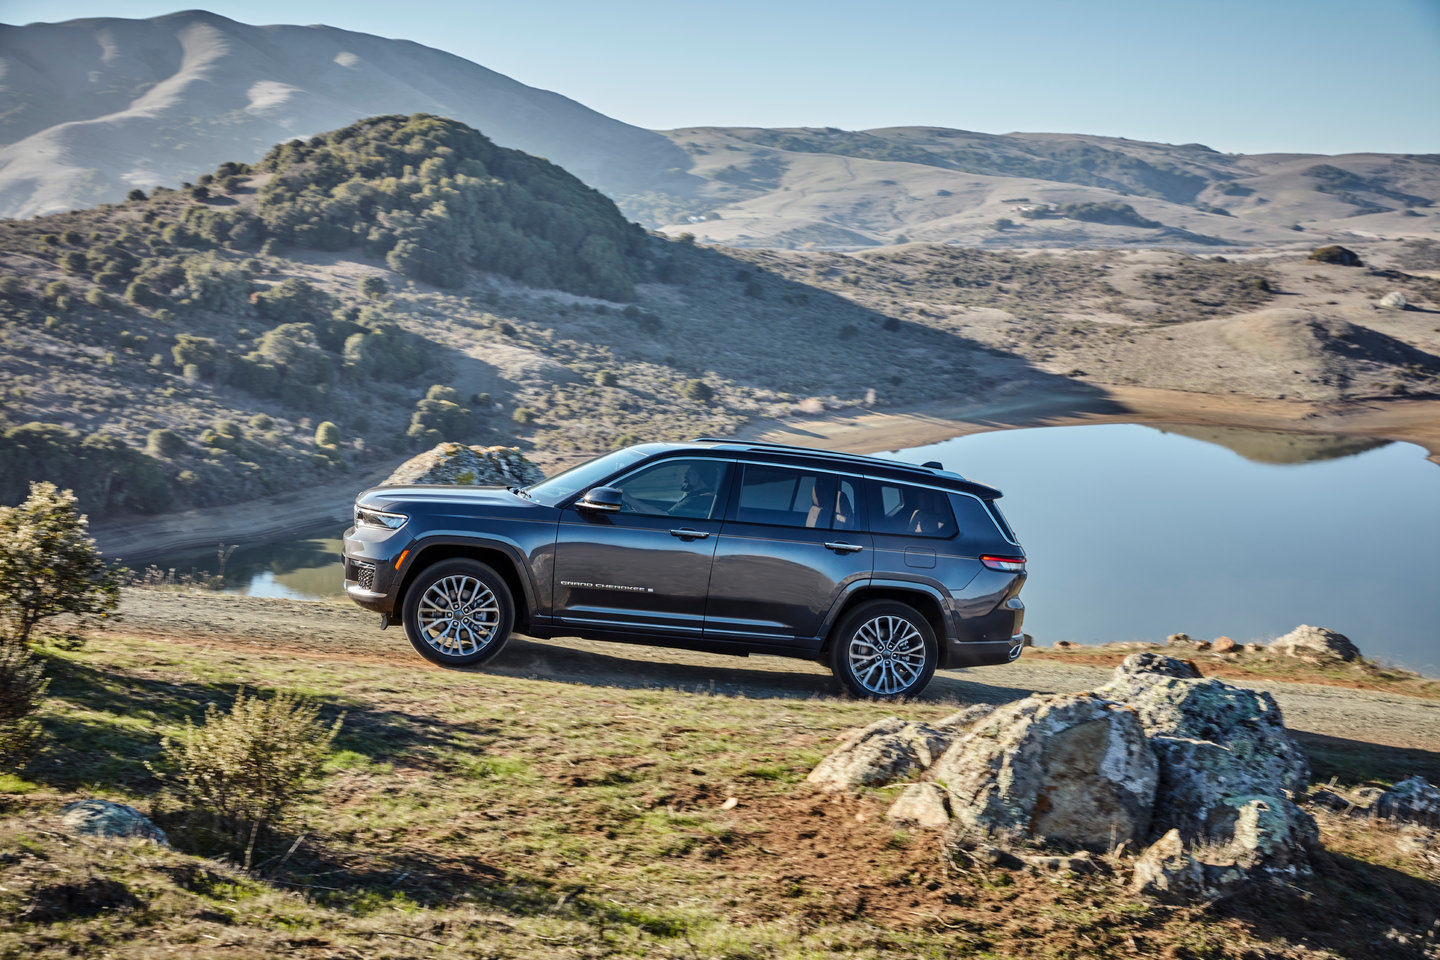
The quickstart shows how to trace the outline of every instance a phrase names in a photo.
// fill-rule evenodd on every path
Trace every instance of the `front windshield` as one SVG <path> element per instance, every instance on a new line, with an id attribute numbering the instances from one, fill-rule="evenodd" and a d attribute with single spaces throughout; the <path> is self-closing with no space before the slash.
<path id="1" fill-rule="evenodd" d="M 642 459 L 648 453 L 644 448 L 630 447 L 598 457 L 525 488 L 525 492 L 535 500 L 549 505 L 553 505 L 574 494 L 590 488 L 608 477 Z"/>

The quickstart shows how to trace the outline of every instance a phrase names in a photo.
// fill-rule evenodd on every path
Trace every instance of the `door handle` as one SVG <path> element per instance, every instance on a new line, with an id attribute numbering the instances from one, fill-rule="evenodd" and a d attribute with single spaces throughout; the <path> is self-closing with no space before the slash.
<path id="1" fill-rule="evenodd" d="M 839 553 L 852 553 L 857 552 L 863 549 L 862 545 L 843 542 L 825 542 L 825 547 Z"/>
<path id="2" fill-rule="evenodd" d="M 702 531 L 686 528 L 670 529 L 671 535 L 683 540 L 698 539 L 704 539 L 709 537 L 710 533 L 706 531 Z"/>

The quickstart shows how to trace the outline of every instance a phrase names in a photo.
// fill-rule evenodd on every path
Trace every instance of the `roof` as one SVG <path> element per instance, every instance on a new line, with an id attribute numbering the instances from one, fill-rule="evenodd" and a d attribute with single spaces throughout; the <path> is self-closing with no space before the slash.
<path id="1" fill-rule="evenodd" d="M 808 462 L 842 463 L 851 465 L 863 470 L 868 474 L 925 483 L 974 494 L 985 499 L 996 499 L 1002 495 L 1000 490 L 967 479 L 958 473 L 938 467 L 912 464 L 881 457 L 832 451 L 790 444 L 703 436 L 694 439 L 691 443 L 704 444 L 712 448 L 765 454 L 772 458 L 785 459 L 801 463 Z"/>

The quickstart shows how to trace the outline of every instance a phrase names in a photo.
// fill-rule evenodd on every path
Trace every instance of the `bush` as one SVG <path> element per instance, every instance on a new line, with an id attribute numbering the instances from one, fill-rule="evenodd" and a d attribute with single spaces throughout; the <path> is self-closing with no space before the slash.
<path id="1" fill-rule="evenodd" d="M 218 828 L 244 854 L 244 866 L 247 870 L 260 832 L 283 824 L 297 802 L 304 797 L 341 727 L 343 716 L 328 726 L 319 720 L 319 707 L 292 695 L 279 694 L 268 700 L 240 692 L 228 713 L 210 703 L 199 726 L 189 721 L 179 736 L 163 740 L 160 764 L 151 769 L 163 780 L 170 782 L 198 820 Z"/>
<path id="2" fill-rule="evenodd" d="M 106 563 L 88 533 L 87 519 L 78 512 L 76 497 L 69 491 L 59 491 L 51 482 L 32 483 L 28 498 L 17 507 L 0 507 L 0 642 L 28 643 L 37 627 L 46 620 L 63 615 L 75 617 L 80 628 L 109 615 L 117 606 L 122 572 Z"/>
<path id="3" fill-rule="evenodd" d="M 330 421 L 324 421 L 319 424 L 316 430 L 315 437 L 315 444 L 322 448 L 332 448 L 337 447 L 341 441 L 341 435 L 337 425 Z"/>
<path id="4" fill-rule="evenodd" d="M 1318 262 L 1348 266 L 1364 266 L 1361 258 L 1354 252 L 1340 245 L 1329 245 L 1313 249 L 1308 258 Z"/>
<path id="5" fill-rule="evenodd" d="M 250 418 L 249 424 L 252 429 L 259 431 L 268 431 L 274 427 L 274 420 L 269 416 L 263 413 L 257 413 Z"/>
<path id="6" fill-rule="evenodd" d="M 685 383 L 681 391 L 682 395 L 686 398 L 698 402 L 708 402 L 713 399 L 714 393 L 712 388 L 701 379 L 692 379 Z"/>
<path id="7" fill-rule="evenodd" d="M 369 275 L 364 278 L 360 285 L 360 292 L 369 299 L 377 299 L 385 294 L 388 290 L 387 285 L 381 275 Z"/>
<path id="8" fill-rule="evenodd" d="M 129 191 L 126 196 L 126 200 L 133 202 L 143 201 L 147 199 L 145 192 L 141 189 L 137 188 Z"/>
<path id="9" fill-rule="evenodd" d="M 179 455 L 185 450 L 187 445 L 182 437 L 173 430 L 161 428 L 150 431 L 147 438 L 147 452 L 154 456 L 169 458 Z"/>
<path id="10" fill-rule="evenodd" d="M 39 726 L 32 716 L 38 708 L 48 683 L 37 659 L 26 644 L 8 638 L 0 639 L 0 771 L 15 771 L 22 767 L 31 754 L 40 732 Z"/>
<path id="11" fill-rule="evenodd" d="M 424 398 L 418 401 L 406 433 L 407 438 L 428 442 L 465 438 L 476 425 L 472 410 L 462 406 L 460 394 L 452 388 L 438 384 L 431 386 Z"/>

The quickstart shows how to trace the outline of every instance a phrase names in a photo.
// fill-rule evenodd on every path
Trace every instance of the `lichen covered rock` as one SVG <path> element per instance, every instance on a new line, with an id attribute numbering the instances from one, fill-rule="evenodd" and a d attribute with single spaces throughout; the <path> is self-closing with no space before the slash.
<path id="1" fill-rule="evenodd" d="M 134 808 L 127 805 L 91 798 L 68 804 L 61 809 L 61 827 L 75 834 L 110 839 L 127 839 L 132 838 L 152 841 L 162 845 L 168 845 L 168 838 L 164 831 Z"/>
<path id="2" fill-rule="evenodd" d="M 823 760 L 807 777 L 807 781 L 828 792 L 840 792 L 866 786 L 878 786 L 906 778 L 930 766 L 950 742 L 950 735 L 929 725 L 906 722 L 898 717 L 891 716 L 848 732 L 834 751 Z"/>
<path id="3" fill-rule="evenodd" d="M 887 812 L 887 817 L 896 822 L 928 828 L 937 828 L 947 826 L 951 818 L 947 794 L 943 788 L 932 782 L 919 782 L 908 784 Z"/>
<path id="4" fill-rule="evenodd" d="M 1376 797 L 1370 809 L 1375 816 L 1385 819 L 1409 821 L 1440 827 L 1440 790 L 1426 780 L 1418 776 L 1412 776 Z"/>
<path id="5" fill-rule="evenodd" d="M 1119 842 L 1142 840 L 1148 832 L 1158 775 L 1157 762 L 1134 711 L 1089 693 L 1033 697 L 999 709 L 977 724 L 939 759 L 931 770 L 932 779 L 946 788 L 953 817 L 959 822 L 983 831 L 1014 835 L 1076 848 L 1105 849 Z"/>
<path id="6" fill-rule="evenodd" d="M 1325 628 L 1302 625 L 1268 645 L 1269 652 L 1316 663 L 1353 661 L 1361 655 L 1359 650 L 1346 636 Z"/>
<path id="7" fill-rule="evenodd" d="M 443 443 L 404 462 L 385 481 L 386 485 L 439 484 L 489 486 L 525 486 L 543 479 L 543 473 L 516 448 L 501 446 L 469 446 L 458 443 Z"/>

